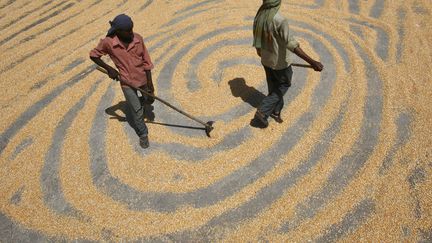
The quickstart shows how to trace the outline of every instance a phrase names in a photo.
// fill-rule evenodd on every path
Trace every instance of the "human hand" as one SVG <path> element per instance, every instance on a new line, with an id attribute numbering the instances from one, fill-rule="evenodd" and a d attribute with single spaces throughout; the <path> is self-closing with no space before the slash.
<path id="1" fill-rule="evenodd" d="M 324 67 L 323 64 L 318 61 L 313 61 L 315 62 L 311 63 L 311 65 L 315 71 L 321 72 L 322 71 Z"/>
<path id="2" fill-rule="evenodd" d="M 112 68 L 110 68 L 106 71 L 108 72 L 108 76 L 112 79 L 119 81 L 119 73 L 116 69 Z"/>
<path id="3" fill-rule="evenodd" d="M 152 93 L 153 94 L 155 90 L 154 91 L 154 86 L 153 85 L 149 85 L 148 89 L 150 93 Z"/>
<path id="4" fill-rule="evenodd" d="M 154 89 L 150 88 L 148 88 L 147 91 L 149 93 L 150 95 L 148 95 L 147 96 L 147 101 L 149 104 L 153 104 L 155 100 L 154 97 L 150 96 L 151 95 L 155 95 L 154 94 Z"/>

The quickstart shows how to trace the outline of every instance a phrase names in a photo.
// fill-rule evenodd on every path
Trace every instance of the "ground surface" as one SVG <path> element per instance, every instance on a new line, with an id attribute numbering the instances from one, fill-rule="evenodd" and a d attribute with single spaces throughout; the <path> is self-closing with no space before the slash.
<path id="1" fill-rule="evenodd" d="M 326 65 L 322 74 L 295 67 L 293 85 L 285 96 L 284 124 L 271 123 L 264 131 L 248 125 L 256 107 L 266 93 L 264 72 L 252 46 L 251 27 L 260 0 L 109 1 L 1 0 L 0 5 L 0 70 L 1 108 L 0 133 L 0 242 L 73 240 L 216 241 L 338 241 L 353 242 L 432 241 L 432 142 L 431 83 L 432 3 L 428 0 L 391 1 L 387 0 L 327 0 L 283 1 L 282 12 L 290 18 L 291 30 L 305 50 Z M 106 33 L 109 19 L 122 12 L 130 14 L 135 21 L 135 31 L 143 35 L 155 65 L 153 73 L 158 95 L 205 121 L 216 120 L 211 139 L 207 138 L 199 125 L 158 103 L 154 104 L 154 113 L 148 112 L 151 145 L 148 150 L 140 149 L 134 132 L 125 120 L 125 105 L 119 85 L 95 69 L 87 54 Z"/>

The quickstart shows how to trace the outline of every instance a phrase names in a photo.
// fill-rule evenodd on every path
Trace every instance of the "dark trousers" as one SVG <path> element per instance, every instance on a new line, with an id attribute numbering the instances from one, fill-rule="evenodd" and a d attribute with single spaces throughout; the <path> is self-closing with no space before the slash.
<path id="1" fill-rule="evenodd" d="M 131 117 L 127 120 L 130 120 L 138 136 L 147 135 L 148 135 L 148 129 L 145 123 L 144 122 L 144 106 L 142 105 L 140 97 L 138 97 L 138 94 L 136 89 L 126 86 L 122 86 L 122 90 L 124 94 L 126 101 L 128 105 L 129 113 Z"/>
<path id="2" fill-rule="evenodd" d="M 274 70 L 270 68 L 264 66 L 268 87 L 268 94 L 262 101 L 258 109 L 260 111 L 265 115 L 269 116 L 273 113 L 279 114 L 284 106 L 284 102 L 283 97 L 291 85 L 292 74 L 293 74 L 291 65 L 287 68 L 280 70 Z"/>

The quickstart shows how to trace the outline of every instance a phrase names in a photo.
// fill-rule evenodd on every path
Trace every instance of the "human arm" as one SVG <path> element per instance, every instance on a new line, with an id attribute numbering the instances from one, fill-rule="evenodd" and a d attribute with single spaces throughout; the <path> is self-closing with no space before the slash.
<path id="1" fill-rule="evenodd" d="M 112 79 L 117 80 L 119 80 L 119 74 L 117 70 L 104 62 L 101 58 L 103 56 L 107 54 L 109 48 L 107 44 L 103 38 L 96 47 L 92 50 L 91 50 L 89 55 L 91 60 L 97 64 L 99 66 L 103 68 L 107 71 L 108 76 Z"/>
<path id="2" fill-rule="evenodd" d="M 152 70 L 154 66 L 151 60 L 149 53 L 143 40 L 141 39 L 142 40 L 142 44 L 143 52 L 142 57 L 144 64 L 144 68 L 146 75 L 147 83 L 147 87 L 152 94 L 154 91 L 154 87 L 152 77 L 151 68 Z"/>
<path id="3" fill-rule="evenodd" d="M 119 79 L 119 72 L 114 68 L 107 64 L 99 57 L 94 57 L 90 56 L 90 59 L 94 62 L 99 66 L 103 68 L 107 71 L 108 75 L 110 78 L 118 81 Z"/>
<path id="4" fill-rule="evenodd" d="M 288 49 L 292 52 L 311 65 L 315 71 L 319 71 L 320 73 L 323 69 L 323 65 L 320 62 L 313 59 L 307 54 L 303 51 L 298 42 L 291 34 L 290 36 L 288 20 L 284 20 L 281 25 L 280 28 L 280 34 L 283 39 L 285 42 Z"/>
<path id="5" fill-rule="evenodd" d="M 151 94 L 154 95 L 154 89 L 152 77 L 151 70 L 147 70 L 145 71 L 147 80 L 146 91 Z M 155 99 L 151 96 L 149 96 L 148 95 L 147 100 L 149 103 L 149 104 L 153 104 L 154 100 Z"/>
<path id="6" fill-rule="evenodd" d="M 143 40 L 142 39 L 143 54 L 142 56 L 144 64 L 144 68 L 146 75 L 147 84 L 146 85 L 147 92 L 151 93 L 149 94 L 154 94 L 154 87 L 153 82 L 151 68 L 152 70 L 154 66 L 152 62 L 148 51 L 145 45 Z M 150 96 L 148 97 L 147 98 L 149 103 L 151 104 L 154 102 L 154 98 Z"/>
<path id="7" fill-rule="evenodd" d="M 304 52 L 300 46 L 299 44 L 294 50 L 293 52 L 298 56 L 311 65 L 315 71 L 321 72 L 323 69 L 323 64 L 320 62 L 313 59 L 308 55 Z"/>
<path id="8" fill-rule="evenodd" d="M 256 48 L 257 55 L 260 57 L 261 57 L 261 48 Z"/>
<path id="9" fill-rule="evenodd" d="M 153 81 L 152 78 L 151 70 L 146 70 L 145 73 L 146 71 L 147 85 L 147 86 L 150 92 L 153 93 L 154 91 Z"/>

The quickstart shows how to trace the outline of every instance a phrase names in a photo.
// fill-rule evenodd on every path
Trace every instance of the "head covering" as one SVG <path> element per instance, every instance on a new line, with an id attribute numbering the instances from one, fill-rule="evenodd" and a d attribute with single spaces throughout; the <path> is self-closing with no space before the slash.
<path id="1" fill-rule="evenodd" d="M 107 33 L 107 36 L 111 36 L 114 35 L 116 30 L 129 30 L 133 27 L 133 23 L 131 18 L 125 14 L 121 14 L 117 16 L 116 16 L 113 21 L 109 21 L 109 22 L 111 26 Z"/>
<path id="2" fill-rule="evenodd" d="M 256 15 L 254 20 L 253 31 L 254 37 L 253 46 L 257 48 L 262 48 L 267 49 L 269 44 L 271 44 L 272 38 L 271 40 L 272 22 L 274 17 L 280 8 L 281 4 L 281 0 L 263 0 L 263 3 L 259 9 Z"/>

